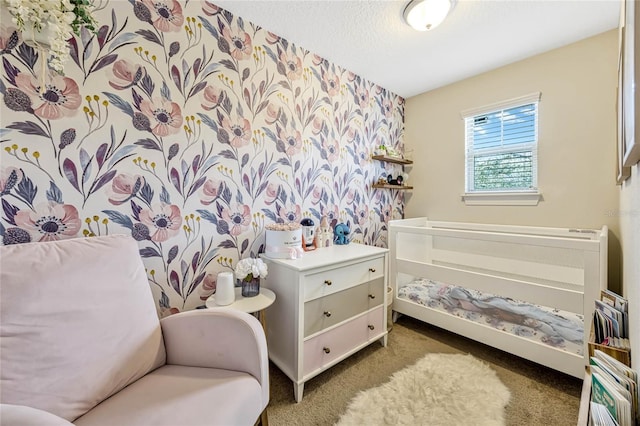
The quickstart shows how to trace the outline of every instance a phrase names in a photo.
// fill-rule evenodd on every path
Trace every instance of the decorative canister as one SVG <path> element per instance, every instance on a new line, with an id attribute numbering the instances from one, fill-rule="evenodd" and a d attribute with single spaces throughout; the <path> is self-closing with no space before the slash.
<path id="1" fill-rule="evenodd" d="M 299 224 L 274 224 L 266 227 L 265 242 L 265 255 L 272 258 L 295 259 L 303 256 L 302 245 L 302 226 Z"/>
<path id="2" fill-rule="evenodd" d="M 215 296 L 215 303 L 221 306 L 228 305 L 234 302 L 235 300 L 234 278 L 232 272 L 220 272 L 217 277 L 216 291 Z"/>

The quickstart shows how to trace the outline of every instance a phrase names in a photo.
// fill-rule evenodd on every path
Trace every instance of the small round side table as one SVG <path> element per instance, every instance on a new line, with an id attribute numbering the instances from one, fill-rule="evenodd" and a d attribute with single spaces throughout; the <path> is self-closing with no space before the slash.
<path id="1" fill-rule="evenodd" d="M 251 297 L 243 297 L 241 293 L 241 287 L 237 287 L 234 289 L 235 293 L 235 301 L 228 305 L 217 305 L 215 302 L 215 293 L 208 298 L 205 304 L 207 308 L 226 308 L 233 309 L 249 313 L 257 313 L 257 316 L 266 333 L 266 320 L 264 310 L 274 303 L 276 296 L 272 290 L 262 287 L 260 288 L 260 292 L 257 296 Z"/>

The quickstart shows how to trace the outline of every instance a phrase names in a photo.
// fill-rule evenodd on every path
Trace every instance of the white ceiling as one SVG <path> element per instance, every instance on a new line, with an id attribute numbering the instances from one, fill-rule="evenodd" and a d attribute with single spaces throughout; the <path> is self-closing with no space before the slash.
<path id="1" fill-rule="evenodd" d="M 618 27 L 620 0 L 458 0 L 447 18 L 439 27 L 427 32 L 417 32 L 404 23 L 402 15 L 407 0 L 209 0 L 235 14 L 284 38 L 406 98 L 612 29 Z"/>

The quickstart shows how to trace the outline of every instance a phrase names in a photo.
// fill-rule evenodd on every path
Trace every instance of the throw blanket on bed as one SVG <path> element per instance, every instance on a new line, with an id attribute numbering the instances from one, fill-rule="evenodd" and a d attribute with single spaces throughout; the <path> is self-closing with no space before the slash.
<path id="1" fill-rule="evenodd" d="M 568 350 L 582 355 L 582 344 L 584 332 L 584 321 L 581 315 L 562 311 L 508 298 L 431 280 L 424 278 L 419 278 L 399 288 L 398 296 L 411 300 L 434 309 L 443 310 L 451 314 L 477 322 L 484 322 L 493 327 L 520 336 L 538 340 L 548 345 Z M 568 342 L 572 348 L 567 347 Z"/>

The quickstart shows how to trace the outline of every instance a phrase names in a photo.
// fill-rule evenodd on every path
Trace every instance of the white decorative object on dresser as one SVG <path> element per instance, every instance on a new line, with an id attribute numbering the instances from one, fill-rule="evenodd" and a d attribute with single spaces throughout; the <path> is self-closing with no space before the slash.
<path id="1" fill-rule="evenodd" d="M 295 401 L 301 402 L 305 382 L 376 340 L 380 340 L 384 347 L 387 343 L 386 314 L 386 297 L 388 258 L 388 249 L 353 243 L 316 249 L 297 259 L 275 259 L 263 256 L 268 265 L 269 273 L 262 285 L 278 293 L 275 303 L 266 310 L 269 358 L 293 381 Z"/>

